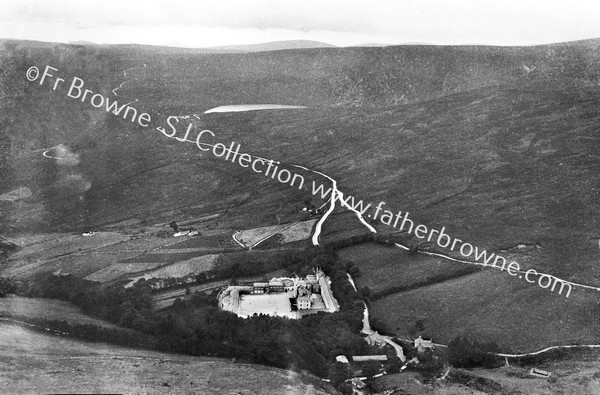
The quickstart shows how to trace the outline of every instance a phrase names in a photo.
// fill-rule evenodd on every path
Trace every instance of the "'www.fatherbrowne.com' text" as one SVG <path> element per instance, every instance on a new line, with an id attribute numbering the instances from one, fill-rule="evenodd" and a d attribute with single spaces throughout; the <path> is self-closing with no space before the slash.
<path id="1" fill-rule="evenodd" d="M 332 187 L 327 188 L 322 184 L 318 185 L 312 180 L 312 194 L 326 200 L 333 199 L 334 203 L 338 199 L 343 206 L 350 208 L 362 217 L 366 217 L 399 230 L 412 234 L 420 239 L 425 239 L 429 242 L 435 241 L 438 246 L 459 252 L 463 257 L 475 260 L 462 262 L 485 266 L 505 271 L 512 276 L 516 276 L 530 283 L 537 283 L 542 288 L 557 291 L 559 295 L 566 291 L 565 298 L 570 296 L 572 289 L 571 283 L 551 275 L 538 272 L 534 269 L 522 271 L 519 262 L 509 261 L 503 256 L 480 249 L 476 246 L 457 238 L 453 238 L 445 232 L 445 226 L 438 230 L 422 224 L 417 224 L 409 218 L 409 213 L 400 211 L 394 212 L 384 209 L 385 203 L 381 202 L 374 207 L 369 203 L 365 204 L 362 199 L 358 200 L 351 195 L 343 197 Z M 270 178 L 299 189 L 303 189 L 306 180 L 302 175 L 284 168 L 281 163 L 244 153 L 240 154 L 241 147 L 239 143 L 232 142 L 228 147 L 221 143 L 212 144 L 205 138 L 209 136 L 215 137 L 214 133 L 207 129 L 198 133 L 195 142 L 199 149 L 203 151 L 212 151 L 213 155 L 232 162 L 238 162 L 240 166 L 250 168 L 257 173 L 261 173 Z M 175 128 L 169 133 L 162 129 L 158 129 L 168 137 L 175 137 Z M 184 138 L 178 138 L 179 141 L 188 141 L 189 127 Z"/>

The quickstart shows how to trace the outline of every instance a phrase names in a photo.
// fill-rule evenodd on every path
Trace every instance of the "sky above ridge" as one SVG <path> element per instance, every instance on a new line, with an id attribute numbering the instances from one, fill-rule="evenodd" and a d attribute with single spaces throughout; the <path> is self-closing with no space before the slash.
<path id="1" fill-rule="evenodd" d="M 188 47 L 206 47 L 258 43 L 283 40 L 316 40 L 340 46 L 368 44 L 390 44 L 419 43 L 442 44 L 532 45 L 600 37 L 600 3 L 589 0 L 533 0 L 504 0 L 500 1 L 480 0 L 288 0 L 107 0 L 97 1 L 65 0 L 0 0 L 0 38 L 22 39 L 57 42 L 85 41 L 114 44 L 131 43 Z"/>

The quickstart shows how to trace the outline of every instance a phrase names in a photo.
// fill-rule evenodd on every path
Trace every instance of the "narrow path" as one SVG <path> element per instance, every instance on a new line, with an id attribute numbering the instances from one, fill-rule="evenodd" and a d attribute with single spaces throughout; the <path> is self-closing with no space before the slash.
<path id="1" fill-rule="evenodd" d="M 115 96 L 118 96 L 116 92 L 117 90 L 122 88 L 128 81 L 125 81 L 121 83 L 118 87 L 113 89 L 112 92 Z"/>
<path id="2" fill-rule="evenodd" d="M 139 101 L 137 98 L 135 99 L 134 100 L 129 102 L 123 105 L 125 106 L 125 107 L 131 104 Z"/>
<path id="3" fill-rule="evenodd" d="M 237 236 L 242 232 L 240 231 L 236 231 L 232 236 L 233 240 L 239 245 L 243 248 L 247 248 L 246 247 L 242 242 L 237 239 Z"/>
<path id="4" fill-rule="evenodd" d="M 390 336 L 386 336 L 382 335 L 375 331 L 370 327 L 369 318 L 369 314 L 368 307 L 364 303 L 363 322 L 363 327 L 361 333 L 365 334 L 367 339 L 371 340 L 375 343 L 379 343 L 384 342 L 391 346 L 395 350 L 397 355 L 401 362 L 406 362 L 406 358 L 404 354 L 401 346 L 394 342 Z"/>
<path id="5" fill-rule="evenodd" d="M 494 355 L 504 357 L 521 358 L 519 357 L 533 356 L 537 355 L 553 350 L 558 349 L 581 348 L 591 348 L 593 349 L 600 348 L 600 345 L 565 345 L 563 346 L 554 346 L 550 347 L 534 352 L 518 354 L 491 353 Z"/>
<path id="6" fill-rule="evenodd" d="M 366 338 L 370 338 L 377 343 L 382 341 L 394 348 L 399 359 L 404 363 L 406 362 L 406 358 L 403 351 L 402 347 L 393 341 L 391 337 L 381 335 L 370 327 L 369 316 L 369 311 L 367 305 L 363 302 L 364 307 L 363 316 L 363 327 L 360 332 L 368 336 Z M 349 273 L 346 273 L 351 284 L 356 292 L 357 289 L 354 281 L 352 277 Z"/>
<path id="7" fill-rule="evenodd" d="M 128 71 L 140 68 L 145 68 L 148 66 L 144 63 L 143 62 L 143 66 L 135 66 L 127 69 L 123 71 L 123 77 L 126 78 L 127 78 L 127 73 Z M 115 92 L 118 90 L 122 88 L 129 80 L 125 80 L 116 88 L 113 89 L 112 92 L 115 96 L 117 96 L 119 95 Z"/>
<path id="8" fill-rule="evenodd" d="M 55 147 L 51 147 L 43 151 L 42 155 L 47 158 L 58 160 L 62 160 L 65 158 L 55 157 L 53 156 L 48 154 L 48 153 L 56 148 L 56 145 Z"/>

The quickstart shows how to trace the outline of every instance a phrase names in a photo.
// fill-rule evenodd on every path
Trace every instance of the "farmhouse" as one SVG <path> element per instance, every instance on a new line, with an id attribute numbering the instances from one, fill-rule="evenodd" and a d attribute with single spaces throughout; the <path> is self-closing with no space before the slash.
<path id="1" fill-rule="evenodd" d="M 270 280 L 230 286 L 219 294 L 219 307 L 223 310 L 232 312 L 241 317 L 246 318 L 256 314 L 264 314 L 298 319 L 307 314 L 313 314 L 320 311 L 329 312 L 339 311 L 339 306 L 331 291 L 329 278 L 320 270 L 315 270 L 314 274 L 309 275 L 303 279 L 298 277 L 292 278 L 274 278 Z"/>
<path id="2" fill-rule="evenodd" d="M 351 380 L 352 392 L 353 395 L 364 395 L 368 394 L 367 386 L 366 385 L 361 379 L 357 378 L 352 378 Z"/>
<path id="3" fill-rule="evenodd" d="M 426 338 L 422 338 L 420 335 L 414 342 L 414 347 L 416 348 L 419 353 L 423 353 L 426 350 L 433 350 L 434 346 L 432 342 L 432 339 Z"/>

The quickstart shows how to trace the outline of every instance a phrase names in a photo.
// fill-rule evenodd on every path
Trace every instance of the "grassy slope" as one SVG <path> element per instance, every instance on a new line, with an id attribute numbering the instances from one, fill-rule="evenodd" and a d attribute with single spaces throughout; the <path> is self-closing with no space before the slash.
<path id="1" fill-rule="evenodd" d="M 523 394 L 534 395 L 557 394 L 597 394 L 600 390 L 598 359 L 596 354 L 581 355 L 579 354 L 570 359 L 550 362 L 538 367 L 551 373 L 551 379 L 534 378 L 528 374 L 530 367 L 509 366 L 496 369 L 483 369 L 469 370 L 467 374 L 489 379 L 501 385 L 503 394 Z M 491 393 L 489 388 L 485 391 L 474 382 L 461 384 L 446 380 L 437 383 L 435 387 L 424 386 L 414 379 L 414 373 L 408 372 L 397 374 L 387 375 L 376 379 L 376 385 L 386 388 L 399 387 L 412 394 L 435 394 L 470 395 Z"/>
<path id="2" fill-rule="evenodd" d="M 553 378 L 549 380 L 545 379 L 536 379 L 527 377 L 528 368 L 511 367 L 494 370 L 476 370 L 474 374 L 493 380 L 502 385 L 505 392 L 518 392 L 533 395 L 539 395 L 553 393 L 596 394 L 600 392 L 600 372 L 597 354 L 578 355 L 571 359 L 551 362 L 539 367 L 550 372 Z"/>
<path id="3" fill-rule="evenodd" d="M 345 248 L 339 251 L 340 257 L 354 262 L 360 270 L 361 274 L 356 280 L 358 286 L 368 286 L 372 294 L 396 286 L 402 286 L 409 287 L 424 280 L 429 276 L 436 274 L 448 274 L 457 273 L 464 269 L 465 265 L 454 263 L 438 258 L 422 255 L 410 255 L 404 250 L 397 248 L 384 248 L 380 245 L 370 244 L 363 244 Z"/>
<path id="4" fill-rule="evenodd" d="M 529 352 L 553 345 L 576 344 L 600 344 L 599 324 L 600 309 L 597 293 L 579 291 L 567 299 L 557 296 L 503 273 L 489 270 L 385 298 L 372 304 L 373 315 L 383 319 L 400 334 L 411 333 L 417 319 L 423 320 L 426 334 L 433 337 L 438 342 L 446 344 L 455 336 L 471 334 L 484 341 L 493 341 L 499 344 L 502 350 L 512 350 L 518 352 Z"/>
<path id="5" fill-rule="evenodd" d="M 35 238 L 20 237 L 16 239 L 21 247 L 20 251 L 12 256 L 4 265 L 2 272 L 5 276 L 25 277 L 40 273 L 54 272 L 60 270 L 61 275 L 69 273 L 82 277 L 93 273 L 119 261 L 141 255 L 152 249 L 168 244 L 172 240 L 149 236 L 137 238 L 130 238 L 123 234 L 98 232 L 94 237 L 83 237 L 79 235 L 70 235 L 52 234 L 44 235 L 42 241 Z M 147 261 L 140 265 L 133 265 L 124 263 L 128 272 L 135 272 L 145 269 L 151 268 Z M 159 266 L 159 262 L 153 266 Z"/>
<path id="6" fill-rule="evenodd" d="M 481 272 L 441 282 L 409 291 L 400 292 L 372 302 L 371 314 L 376 318 L 381 319 L 402 337 L 421 334 L 434 337 L 436 341 L 447 344 L 454 336 L 471 334 L 482 340 L 497 342 L 503 350 L 529 352 L 552 345 L 577 344 L 599 344 L 600 334 L 598 330 L 600 309 L 597 292 L 575 289 L 568 299 L 526 283 L 521 279 L 488 269 Z M 462 269 L 463 265 L 444 261 L 421 255 L 409 255 L 403 251 L 371 244 L 347 247 L 340 251 L 341 256 L 356 263 L 362 274 L 357 280 L 358 286 L 368 286 L 373 293 L 399 286 L 413 284 L 431 275 L 450 273 Z M 424 331 L 418 332 L 414 326 L 419 320 L 424 324 Z M 528 262 L 525 256 L 514 256 L 518 262 Z"/>
<path id="7" fill-rule="evenodd" d="M 28 298 L 11 295 L 4 298 L 0 298 L 0 314 L 9 317 L 15 316 L 29 318 L 36 320 L 57 320 L 80 324 L 91 324 L 102 327 L 111 328 L 116 328 L 117 326 L 111 323 L 85 315 L 76 307 L 68 302 L 51 299 Z"/>
<path id="8" fill-rule="evenodd" d="M 198 394 L 235 393 L 242 390 L 249 394 L 282 394 L 289 393 L 324 394 L 332 392 L 324 390 L 318 382 L 289 371 L 252 365 L 236 364 L 221 359 L 194 357 L 131 349 L 98 343 L 92 344 L 38 333 L 10 324 L 0 323 L 0 350 L 3 356 L 0 366 L 0 380 L 3 384 L 3 392 L 12 394 L 39 393 L 133 393 L 166 394 L 194 393 Z"/>

